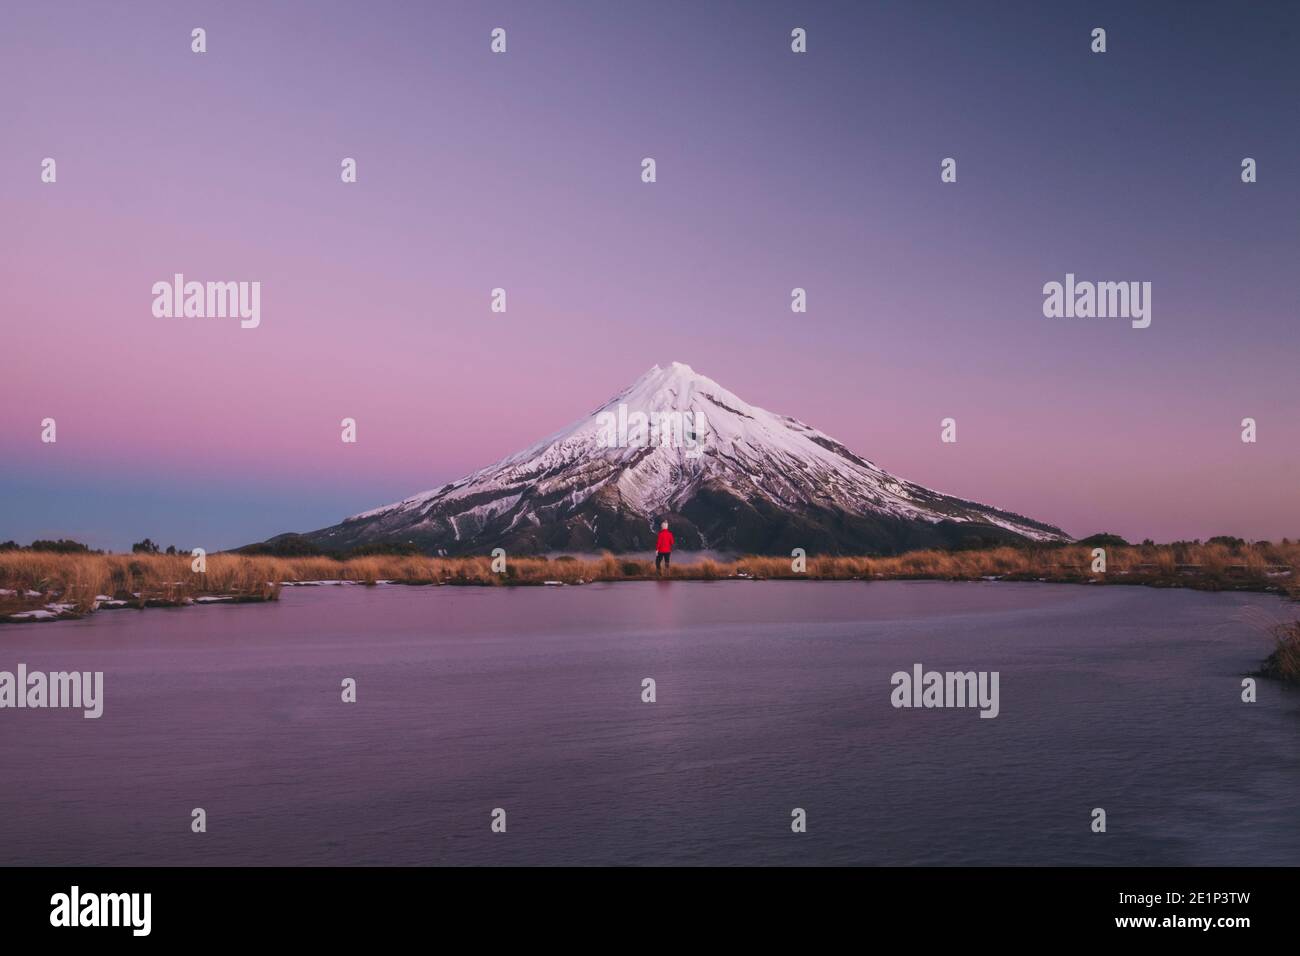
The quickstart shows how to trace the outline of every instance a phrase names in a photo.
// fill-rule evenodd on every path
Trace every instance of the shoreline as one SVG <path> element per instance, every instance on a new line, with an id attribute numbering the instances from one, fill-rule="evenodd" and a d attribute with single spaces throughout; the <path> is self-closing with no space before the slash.
<path id="1" fill-rule="evenodd" d="M 189 556 L 36 552 L 25 550 L 0 552 L 0 625 L 76 620 L 101 611 L 277 601 L 283 587 L 359 586 L 566 587 L 633 581 L 838 581 L 870 584 L 879 581 L 1014 582 L 1273 593 L 1286 600 L 1300 600 L 1295 564 L 1278 559 L 1300 558 L 1300 545 L 1249 545 L 1239 548 L 1195 544 L 1180 546 L 1129 546 L 1109 549 L 1099 571 L 1094 549 L 1083 546 L 1036 549 L 999 548 L 964 552 L 921 551 L 890 557 L 745 557 L 725 562 L 709 559 L 680 564 L 661 577 L 655 574 L 653 560 L 607 554 L 597 559 L 525 557 L 495 561 L 487 557 L 437 558 L 391 555 L 354 558 L 286 558 L 219 553 L 207 557 L 204 571 L 194 571 Z M 1277 646 L 1254 676 L 1300 683 L 1300 619 L 1271 628 Z"/>
<path id="2" fill-rule="evenodd" d="M 336 583 L 498 587 L 565 586 L 628 581 L 821 580 L 869 582 L 883 580 L 1007 581 L 1250 591 L 1300 598 L 1300 544 L 1284 544 L 1244 544 L 1236 548 L 1220 544 L 1141 545 L 1094 549 L 1082 544 L 1039 549 L 1005 547 L 967 551 L 916 551 L 894 556 L 737 557 L 728 561 L 705 557 L 680 562 L 659 576 L 652 558 L 606 553 L 598 557 L 430 557 L 406 555 L 371 555 L 350 558 L 249 555 L 222 552 L 192 563 L 188 555 L 74 553 L 21 550 L 0 551 L 0 624 L 76 618 L 99 610 L 278 600 L 281 587 L 326 585 Z"/>

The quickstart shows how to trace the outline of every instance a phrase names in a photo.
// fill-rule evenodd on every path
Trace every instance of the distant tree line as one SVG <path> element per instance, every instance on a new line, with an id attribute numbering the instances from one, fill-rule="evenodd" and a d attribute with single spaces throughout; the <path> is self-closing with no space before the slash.
<path id="1" fill-rule="evenodd" d="M 164 552 L 159 545 L 154 543 L 149 538 L 145 538 L 143 541 L 132 544 L 132 553 L 141 554 L 157 554 L 164 553 L 167 555 L 175 555 L 179 553 L 188 553 L 188 549 L 183 549 L 179 550 L 173 545 L 169 545 Z"/>
<path id="2" fill-rule="evenodd" d="M 102 554 L 102 551 L 92 550 L 86 545 L 70 539 L 47 540 L 39 539 L 34 541 L 28 546 L 23 546 L 12 540 L 0 542 L 0 551 L 26 550 L 42 552 L 71 553 L 87 553 Z"/>
<path id="3" fill-rule="evenodd" d="M 976 530 L 955 544 L 938 550 L 955 551 L 983 550 L 1008 546 L 1028 550 L 1053 549 L 1075 546 L 1083 546 L 1107 548 L 1134 547 L 1168 547 L 1177 548 L 1202 545 L 1202 539 L 1170 541 L 1162 545 L 1147 537 L 1137 546 L 1117 534 L 1106 532 L 1096 533 L 1071 542 L 1016 540 L 982 535 Z M 1207 539 L 1203 544 L 1223 546 L 1235 551 L 1253 545 L 1269 547 L 1272 543 L 1267 540 L 1249 541 L 1240 537 L 1218 534 Z M 1291 543 L 1288 538 L 1283 538 L 1280 543 L 1285 546 Z"/>
<path id="4" fill-rule="evenodd" d="M 413 543 L 376 543 L 361 545 L 348 549 L 333 549 L 323 548 L 296 534 L 285 534 L 267 541 L 235 549 L 238 554 L 283 557 L 330 557 L 340 560 L 368 556 L 416 556 L 424 553 Z M 992 537 L 973 533 L 943 551 L 972 551 L 1009 546 L 1031 550 L 1060 548 L 1075 545 L 1108 548 L 1161 546 L 1148 537 L 1139 545 L 1133 545 L 1118 534 L 1102 532 L 1070 542 L 1043 542 Z M 22 550 L 71 554 L 104 554 L 103 550 L 97 550 L 71 539 L 46 540 L 39 538 L 26 547 L 12 540 L 0 542 L 0 552 Z M 131 546 L 133 554 L 189 554 L 191 550 L 169 545 L 165 549 L 147 537 Z M 1235 551 L 1250 545 L 1270 546 L 1271 542 L 1264 540 L 1250 542 L 1243 538 L 1227 535 L 1218 535 L 1207 539 L 1204 544 L 1224 546 Z M 1167 546 L 1176 548 L 1203 544 L 1200 538 L 1191 541 L 1181 540 L 1168 542 Z M 1281 538 L 1281 545 L 1291 544 L 1289 538 Z"/>
<path id="5" fill-rule="evenodd" d="M 372 555 L 416 556 L 422 553 L 416 545 L 408 543 L 380 544 L 367 544 L 348 549 L 326 549 L 313 545 L 299 535 L 283 535 L 276 539 L 238 549 L 235 553 L 250 555 L 266 555 L 282 557 L 333 557 L 341 560 Z M 47 540 L 39 539 L 26 546 L 12 540 L 0 541 L 0 551 L 28 551 L 73 554 L 104 554 L 103 550 L 91 549 L 88 545 L 69 539 Z M 131 553 L 149 555 L 163 554 L 168 555 L 189 554 L 192 550 L 171 545 L 164 548 L 147 537 L 131 545 Z"/>
<path id="6" fill-rule="evenodd" d="M 87 545 L 70 539 L 47 540 L 39 539 L 26 546 L 12 540 L 0 542 L 0 552 L 6 551 L 25 550 L 37 552 L 49 552 L 71 554 L 104 554 L 104 550 L 92 549 Z M 131 546 L 132 553 L 143 554 L 157 554 L 164 553 L 170 555 L 187 552 L 180 551 L 174 546 L 169 546 L 164 550 L 148 538 Z"/>
<path id="7" fill-rule="evenodd" d="M 333 549 L 323 548 L 296 534 L 285 534 L 269 540 L 237 549 L 237 553 L 248 555 L 262 555 L 278 557 L 331 557 L 341 560 L 372 555 L 418 556 L 423 553 L 419 547 L 412 543 L 376 543 L 361 545 L 348 549 Z"/>

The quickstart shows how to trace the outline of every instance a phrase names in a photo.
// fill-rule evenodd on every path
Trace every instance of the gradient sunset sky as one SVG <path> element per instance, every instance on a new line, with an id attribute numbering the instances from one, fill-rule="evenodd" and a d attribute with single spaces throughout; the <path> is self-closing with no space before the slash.
<path id="1" fill-rule="evenodd" d="M 682 360 L 754 404 L 806 421 L 903 478 L 1088 534 L 1106 529 L 1131 538 L 1300 538 L 1300 5 L 1277 3 L 295 3 L 5 3 L 0 16 L 0 538 L 70 537 L 117 550 L 141 538 L 210 550 L 317 527 L 468 474 L 587 414 L 655 364 Z M 1044 319 L 1042 286 L 1070 272 L 1082 279 L 1151 281 L 1154 321 L 1143 331 L 1120 319 Z M 155 319 L 150 288 L 180 271 L 193 280 L 260 280 L 262 326 L 245 331 L 235 319 Z M 489 53 L 489 30 L 508 30 L 508 54 Z M 358 159 L 359 183 L 340 183 L 341 158 Z M 808 289 L 809 313 L 790 313 L 793 286 Z M 358 419 L 358 444 L 339 441 L 342 417 Z M 508 313 L 489 312 L 492 287 L 508 289 Z M 959 442 L 941 444 L 939 421 L 957 418 Z M 791 54 L 789 33 L 806 27 L 809 53 Z M 1089 32 L 1106 27 L 1109 52 L 1091 54 Z M 940 159 L 957 159 L 958 183 L 940 183 Z M 639 181 L 643 156 L 658 160 L 658 183 Z M 207 29 L 208 53 L 190 52 L 190 29 Z M 1240 442 L 1240 421 L 1258 420 L 1258 444 Z M 40 182 L 42 158 L 57 159 L 58 183 Z M 1255 157 L 1260 181 L 1242 184 L 1240 162 Z M 58 420 L 57 444 L 39 440 L 44 417 Z"/>

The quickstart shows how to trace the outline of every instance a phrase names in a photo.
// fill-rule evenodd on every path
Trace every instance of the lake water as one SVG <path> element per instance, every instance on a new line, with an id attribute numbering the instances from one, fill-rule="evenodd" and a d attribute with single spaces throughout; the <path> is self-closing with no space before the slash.
<path id="1" fill-rule="evenodd" d="M 102 612 L 80 621 L 0 627 L 0 670 L 103 670 L 104 717 L 84 720 L 79 711 L 0 710 L 0 864 L 1300 864 L 1300 691 L 1260 679 L 1258 703 L 1241 703 L 1241 680 L 1271 649 L 1263 622 L 1297 612 L 1273 596 L 999 582 L 632 582 L 564 588 L 286 587 L 278 604 Z M 926 669 L 1000 672 L 1000 715 L 982 720 L 973 709 L 894 709 L 890 675 L 920 662 Z M 499 806 L 507 812 L 507 833 L 490 832 L 490 813 Z M 1107 833 L 1089 832 L 1094 807 L 1107 810 Z M 339 700 L 344 677 L 357 680 L 357 704 Z M 807 833 L 791 833 L 791 810 L 807 810 Z M 194 807 L 207 810 L 207 833 L 189 830 Z M 656 680 L 656 703 L 640 700 L 644 677 Z"/>

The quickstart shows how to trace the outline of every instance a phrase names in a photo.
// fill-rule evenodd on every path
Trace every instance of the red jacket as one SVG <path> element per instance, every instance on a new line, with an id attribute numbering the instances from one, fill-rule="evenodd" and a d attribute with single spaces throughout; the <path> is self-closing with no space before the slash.
<path id="1" fill-rule="evenodd" d="M 657 539 L 656 549 L 657 553 L 670 553 L 673 548 L 674 538 L 672 533 L 667 528 L 659 531 Z"/>

